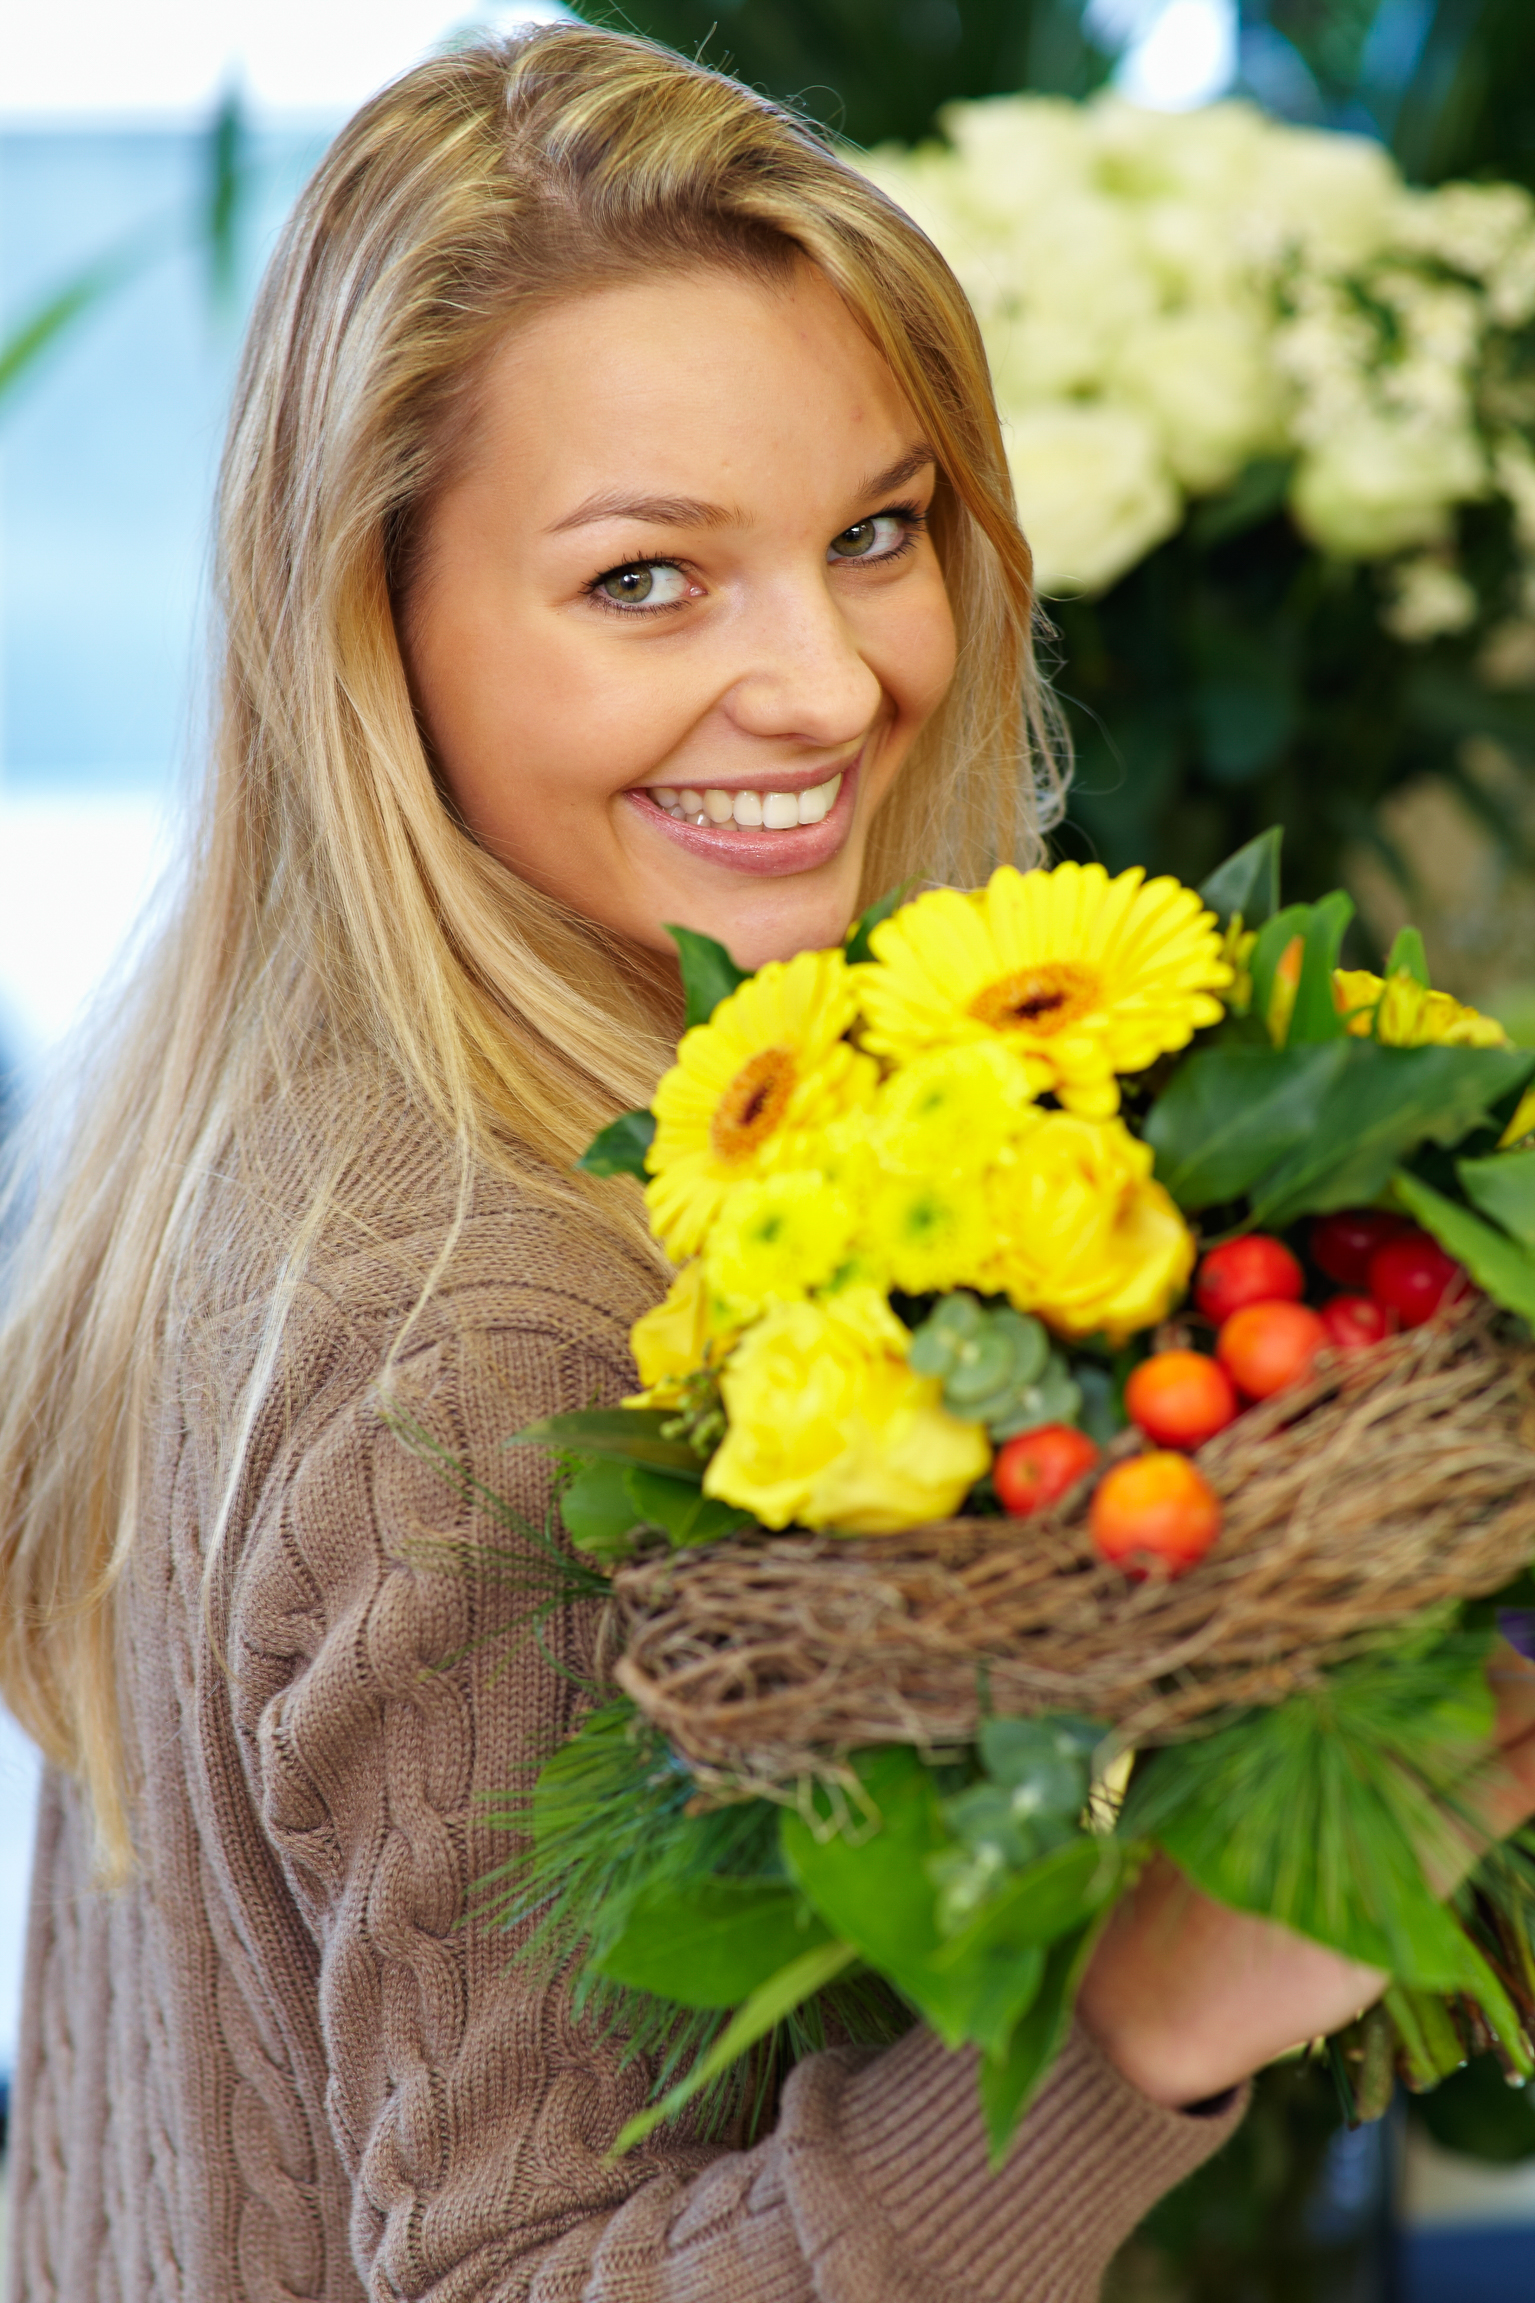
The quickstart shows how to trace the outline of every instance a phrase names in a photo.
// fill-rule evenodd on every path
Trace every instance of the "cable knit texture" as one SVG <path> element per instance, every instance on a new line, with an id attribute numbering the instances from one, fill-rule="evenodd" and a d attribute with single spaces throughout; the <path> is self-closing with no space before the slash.
<path id="1" fill-rule="evenodd" d="M 73 1785 L 50 1779 L 42 1802 L 11 2152 L 11 2303 L 359 2303 L 359 2297 L 491 2303 L 1084 2303 L 1146 2207 L 1226 2139 L 1242 2109 L 1200 2120 L 1154 2108 L 1075 2036 L 1000 2174 L 987 2171 L 971 2064 L 920 2029 L 881 2055 L 828 2051 L 793 2073 L 775 2132 L 747 2151 L 702 2144 L 683 2126 L 613 2165 L 607 2147 L 648 2093 L 649 2073 L 581 2030 L 560 1991 L 535 1989 L 508 1964 L 508 1940 L 464 1919 L 473 1884 L 508 1853 L 480 1810 L 570 1729 L 576 1692 L 530 1642 L 507 1636 L 524 1602 L 505 1571 L 507 1534 L 472 1512 L 381 1420 L 374 1389 L 448 1229 L 453 1192 L 425 1125 L 401 1123 L 343 1229 L 315 1254 L 247 1450 L 231 1523 L 203 1586 L 223 1491 L 217 1438 L 252 1361 L 254 1315 L 270 1289 L 271 1208 L 303 1130 L 293 1115 L 261 1173 L 265 1216 L 242 1253 L 223 1253 L 173 1331 L 135 1558 L 121 1598 L 121 1676 L 137 1793 L 139 1871 L 115 1896 L 92 1888 L 87 1824 Z M 632 1384 L 626 1329 L 656 1293 L 653 1275 L 508 1184 L 480 1186 L 444 1277 L 398 1353 L 398 1385 L 438 1439 L 533 1519 L 547 1510 L 547 1469 L 504 1439 L 532 1417 L 619 1395 Z M 589 1627 L 567 1615 L 551 1633 L 561 1662 L 578 1666 Z M 457 1538 L 450 1567 L 433 1558 L 433 1537 Z"/>

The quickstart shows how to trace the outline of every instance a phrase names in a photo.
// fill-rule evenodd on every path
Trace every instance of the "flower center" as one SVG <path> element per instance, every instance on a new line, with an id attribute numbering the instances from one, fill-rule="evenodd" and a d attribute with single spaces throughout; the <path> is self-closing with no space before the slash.
<path id="1" fill-rule="evenodd" d="M 1047 962 L 1011 973 L 983 989 L 970 1003 L 969 1014 L 998 1032 L 1023 1031 L 1042 1038 L 1055 1034 L 1092 1008 L 1101 996 L 1097 973 L 1070 962 Z"/>
<path id="2" fill-rule="evenodd" d="M 733 1165 L 746 1160 L 779 1125 L 784 1116 L 797 1078 L 791 1051 L 772 1047 L 753 1056 L 740 1070 L 725 1091 L 711 1121 L 710 1133 L 714 1150 L 721 1159 Z"/>

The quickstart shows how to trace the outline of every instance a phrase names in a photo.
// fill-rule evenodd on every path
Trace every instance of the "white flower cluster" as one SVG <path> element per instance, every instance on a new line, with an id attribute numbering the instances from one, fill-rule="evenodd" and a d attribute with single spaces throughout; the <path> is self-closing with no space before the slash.
<path id="1" fill-rule="evenodd" d="M 1023 515 L 1044 591 L 1103 590 L 1181 525 L 1188 497 L 1222 491 L 1256 458 L 1293 457 L 1289 504 L 1302 531 L 1324 552 L 1389 564 L 1385 619 L 1403 639 L 1423 640 L 1472 621 L 1477 598 L 1454 562 L 1455 507 L 1499 491 L 1510 501 L 1520 542 L 1535 567 L 1535 390 L 1519 371 L 1514 339 L 1535 317 L 1535 199 L 1506 183 L 1409 190 L 1382 148 L 1360 137 L 1286 126 L 1234 101 L 1182 116 L 1142 111 L 1110 96 L 1086 103 L 1018 96 L 952 106 L 942 117 L 949 145 L 875 151 L 860 164 L 941 247 L 970 295 L 985 334 Z"/>

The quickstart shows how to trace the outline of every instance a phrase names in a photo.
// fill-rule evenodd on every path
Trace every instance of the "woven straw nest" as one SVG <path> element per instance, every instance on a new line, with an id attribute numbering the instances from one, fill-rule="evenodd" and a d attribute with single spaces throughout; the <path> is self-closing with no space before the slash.
<path id="1" fill-rule="evenodd" d="M 1503 1342 L 1487 1309 L 1324 1365 L 1309 1383 L 1249 1411 L 1196 1458 L 1226 1507 L 1221 1537 L 1205 1562 L 1179 1580 L 1133 1583 L 1097 1558 L 1086 1532 L 1086 1486 L 1046 1520 L 953 1519 L 882 1538 L 783 1537 L 640 1558 L 616 1572 L 609 1635 L 614 1677 L 710 1787 L 769 1790 L 810 1774 L 836 1774 L 848 1750 L 894 1741 L 932 1749 L 973 1740 L 979 1715 L 1068 1709 L 1112 1722 L 1120 1744 L 1171 1739 L 1240 1706 L 1273 1703 L 1410 1618 L 1505 1587 L 1535 1554 L 1535 1354 Z"/>

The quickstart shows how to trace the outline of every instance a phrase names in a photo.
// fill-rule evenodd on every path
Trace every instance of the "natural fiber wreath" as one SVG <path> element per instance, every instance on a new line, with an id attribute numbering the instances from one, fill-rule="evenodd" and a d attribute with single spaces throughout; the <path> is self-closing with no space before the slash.
<path id="1" fill-rule="evenodd" d="M 1087 1537 L 1085 1488 L 1049 1521 L 956 1519 L 880 1539 L 812 1537 L 732 1542 L 630 1562 L 613 1576 L 617 1681 L 707 1783 L 760 1790 L 835 1770 L 840 1753 L 898 1741 L 930 1749 L 973 1742 L 980 1715 L 1069 1709 L 1113 1722 L 1122 1744 L 1172 1740 L 1209 1714 L 1275 1702 L 1408 1619 L 1508 1586 L 1535 1553 L 1535 1354 L 1501 1342 L 1487 1310 L 1333 1362 L 1306 1385 L 1251 1410 L 1197 1456 L 1226 1509 L 1215 1553 L 1182 1580 L 1133 1583 L 1097 1558 Z"/>

